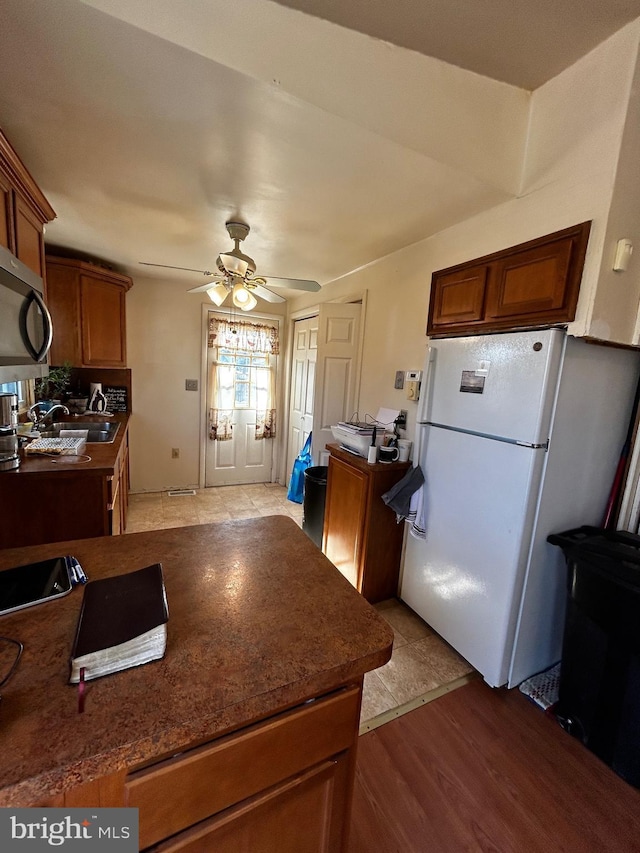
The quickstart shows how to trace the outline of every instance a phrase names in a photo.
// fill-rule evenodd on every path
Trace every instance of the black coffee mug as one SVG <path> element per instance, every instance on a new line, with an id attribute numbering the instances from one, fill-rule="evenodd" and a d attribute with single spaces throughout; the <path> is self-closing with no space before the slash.
<path id="1" fill-rule="evenodd" d="M 399 456 L 399 449 L 396 447 L 386 446 L 382 446 L 378 449 L 379 457 L 379 461 L 385 463 L 390 463 L 398 460 Z"/>

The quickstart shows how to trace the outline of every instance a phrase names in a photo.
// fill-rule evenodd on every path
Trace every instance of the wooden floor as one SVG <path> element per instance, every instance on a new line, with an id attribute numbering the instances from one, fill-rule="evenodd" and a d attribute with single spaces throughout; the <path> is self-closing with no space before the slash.
<path id="1" fill-rule="evenodd" d="M 357 773 L 349 853 L 459 853 L 472 850 L 495 853 L 630 853 L 640 850 L 640 791 L 626 783 L 516 690 L 493 690 L 478 679 L 359 738 Z"/>

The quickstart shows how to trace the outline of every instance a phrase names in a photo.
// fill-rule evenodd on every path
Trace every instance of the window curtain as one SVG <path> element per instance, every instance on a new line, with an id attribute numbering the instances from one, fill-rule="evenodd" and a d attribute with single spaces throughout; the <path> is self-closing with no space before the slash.
<path id="1" fill-rule="evenodd" d="M 244 353 L 255 353 L 270 356 L 279 354 L 279 341 L 278 328 L 273 326 L 209 317 L 208 347 Z M 212 405 L 209 411 L 209 439 L 213 441 L 224 441 L 233 439 L 233 408 L 229 406 L 232 391 L 234 367 L 221 363 L 217 357 L 210 363 L 209 384 L 209 399 Z M 255 396 L 256 418 L 255 439 L 259 440 L 276 437 L 275 380 L 274 371 L 269 367 L 253 366 L 252 370 L 254 379 L 253 390 Z"/>
<path id="2" fill-rule="evenodd" d="M 279 339 L 277 327 L 240 321 L 235 321 L 210 317 L 209 324 L 208 347 L 221 347 L 233 350 L 239 350 L 274 355 L 279 355 Z"/>

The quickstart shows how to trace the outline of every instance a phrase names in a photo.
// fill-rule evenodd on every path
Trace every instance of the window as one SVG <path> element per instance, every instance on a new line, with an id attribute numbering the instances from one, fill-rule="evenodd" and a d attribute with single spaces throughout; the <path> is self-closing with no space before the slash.
<path id="1" fill-rule="evenodd" d="M 275 368 L 279 347 L 278 326 L 224 320 L 211 316 L 209 322 L 209 334 L 208 345 L 214 355 L 210 364 L 209 389 L 209 438 L 215 441 L 225 441 L 233 439 L 233 411 L 238 410 L 255 410 L 256 415 L 255 440 L 276 437 L 275 385 Z"/>
<path id="2" fill-rule="evenodd" d="M 23 410 L 27 408 L 32 400 L 32 396 L 31 384 L 26 381 L 15 381 L 17 382 L 12 382 L 0 384 L 0 393 L 15 393 L 18 397 L 18 404 L 19 410 Z"/>
<path id="3" fill-rule="evenodd" d="M 246 408 L 263 410 L 269 408 L 270 368 L 268 355 L 240 350 L 231 350 L 220 347 L 218 351 L 218 407 L 223 409 Z"/>

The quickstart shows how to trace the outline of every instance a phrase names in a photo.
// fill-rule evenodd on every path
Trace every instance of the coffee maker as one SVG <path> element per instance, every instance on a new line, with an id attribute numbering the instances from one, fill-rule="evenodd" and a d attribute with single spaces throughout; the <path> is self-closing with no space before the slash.
<path id="1" fill-rule="evenodd" d="M 20 463 L 18 438 L 17 434 L 18 416 L 18 396 L 13 393 L 0 393 L 0 471 L 7 471 L 19 467 Z"/>

